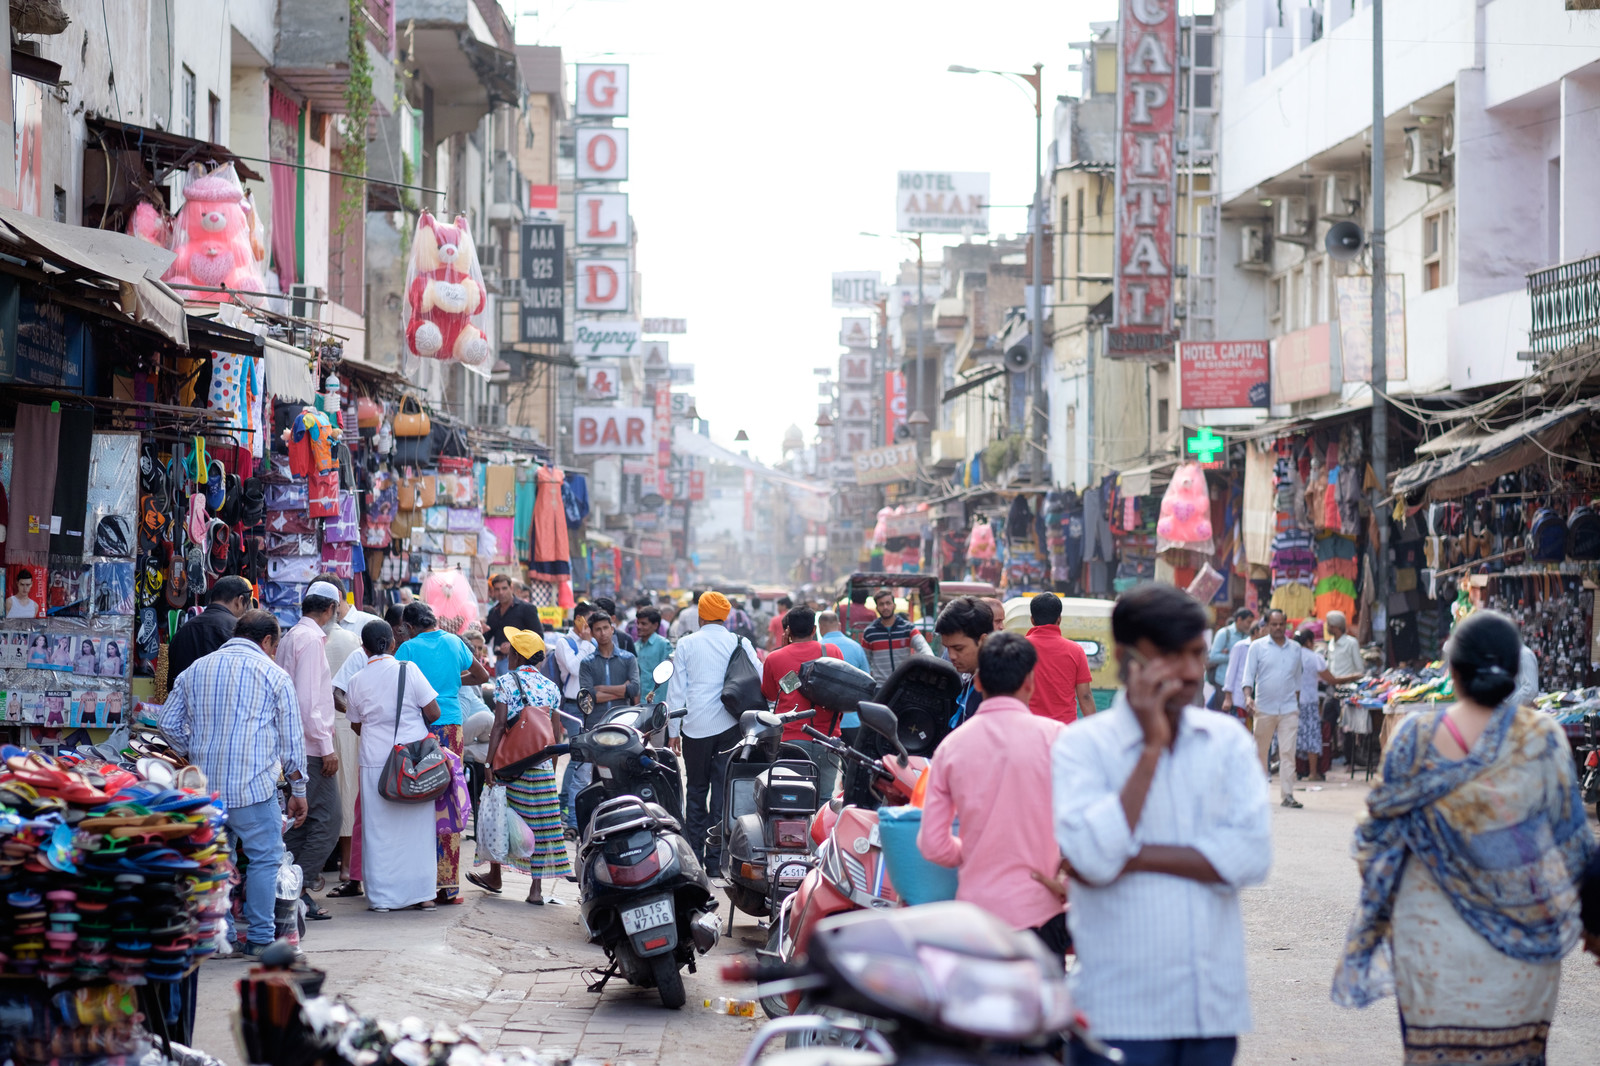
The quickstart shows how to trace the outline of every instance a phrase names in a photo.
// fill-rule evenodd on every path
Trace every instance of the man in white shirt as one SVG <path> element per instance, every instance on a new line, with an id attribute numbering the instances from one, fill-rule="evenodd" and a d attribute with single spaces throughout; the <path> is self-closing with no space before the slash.
<path id="1" fill-rule="evenodd" d="M 1257 618 L 1250 627 L 1248 638 L 1237 643 L 1231 648 L 1224 683 L 1224 692 L 1219 711 L 1244 719 L 1245 697 L 1243 691 L 1244 668 L 1250 644 L 1264 633 L 1264 622 Z"/>
<path id="2" fill-rule="evenodd" d="M 1299 721 L 1299 698 L 1302 685 L 1303 658 L 1301 646 L 1287 638 L 1286 614 L 1275 607 L 1266 616 L 1267 637 L 1252 642 L 1246 661 L 1243 685 L 1247 711 L 1254 716 L 1254 730 L 1262 768 L 1270 777 L 1269 751 L 1274 734 L 1278 741 L 1281 806 L 1297 810 L 1303 806 L 1294 796 L 1296 745 Z"/>
<path id="3" fill-rule="evenodd" d="M 1099 1036 L 1134 1062 L 1156 1066 L 1227 1066 L 1235 1056 L 1238 1034 L 1250 1030 L 1250 1016 L 1239 888 L 1264 881 L 1271 864 L 1271 823 L 1265 782 L 1257 772 L 1251 738 L 1233 720 L 1198 706 L 1209 654 L 1205 608 L 1173 586 L 1144 584 L 1121 596 L 1112 614 L 1112 630 L 1124 686 L 1109 711 L 1083 720 L 1063 732 L 1052 747 L 1055 832 L 1071 882 L 1068 920 L 1078 961 L 1071 978 L 1075 1000 Z M 1108 1061 L 1073 1043 L 1072 1066 L 1100 1066 Z"/>
<path id="4" fill-rule="evenodd" d="M 737 720 L 725 709 L 721 698 L 728 667 L 736 647 L 743 647 L 758 678 L 762 668 L 752 645 L 726 628 L 725 621 L 732 604 L 720 592 L 706 592 L 698 602 L 698 629 L 678 641 L 673 658 L 675 670 L 668 689 L 668 707 L 673 710 L 687 708 L 687 717 L 670 722 L 674 748 L 681 749 L 687 783 L 687 829 L 691 845 L 708 870 L 720 869 L 720 853 L 708 850 L 707 833 L 722 813 L 725 758 L 739 739 Z"/>
<path id="5" fill-rule="evenodd" d="M 1328 668 L 1335 678 L 1335 683 L 1342 684 L 1360 679 L 1366 673 L 1366 666 L 1361 654 L 1360 643 L 1355 637 L 1349 634 L 1346 616 L 1340 611 L 1329 611 L 1324 620 L 1327 637 L 1327 656 Z"/>

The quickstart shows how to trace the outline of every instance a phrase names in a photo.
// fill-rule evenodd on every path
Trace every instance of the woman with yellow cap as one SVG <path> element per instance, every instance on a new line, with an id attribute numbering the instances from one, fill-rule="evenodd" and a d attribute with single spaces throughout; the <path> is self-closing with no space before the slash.
<path id="1" fill-rule="evenodd" d="M 509 865 L 533 878 L 527 903 L 544 905 L 542 879 L 560 879 L 573 872 L 561 825 L 556 775 L 550 760 L 536 764 L 507 785 L 507 806 L 529 826 L 535 837 L 534 854 L 526 861 L 509 860 Z M 520 713 L 549 714 L 554 726 L 554 740 L 559 741 L 564 733 L 558 711 L 562 698 L 561 690 L 536 668 L 547 652 L 542 637 L 530 631 L 507 627 L 502 631 L 509 646 L 509 672 L 494 679 L 494 722 L 488 746 L 488 765 L 493 765 L 501 739 Z M 469 872 L 467 881 L 497 896 L 502 890 L 501 864 L 490 862 L 487 876 Z M 553 895 L 548 902 L 560 903 Z"/>

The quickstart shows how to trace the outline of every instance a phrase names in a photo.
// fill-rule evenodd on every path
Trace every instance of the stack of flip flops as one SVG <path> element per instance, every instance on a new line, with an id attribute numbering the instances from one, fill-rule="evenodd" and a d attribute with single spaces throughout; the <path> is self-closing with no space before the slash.
<path id="1" fill-rule="evenodd" d="M 108 980 L 126 986 L 178 979 L 214 950 L 227 906 L 227 885 L 232 869 L 221 832 L 226 815 L 191 772 L 186 787 L 173 787 L 124 768 L 38 754 L 6 745 L 0 753 L 0 888 L 9 918 L 0 934 L 0 972 L 61 980 Z"/>

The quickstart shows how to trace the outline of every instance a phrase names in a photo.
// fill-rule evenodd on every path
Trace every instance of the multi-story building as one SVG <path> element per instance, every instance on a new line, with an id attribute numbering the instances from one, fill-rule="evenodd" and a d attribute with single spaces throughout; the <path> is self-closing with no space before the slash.
<path id="1" fill-rule="evenodd" d="M 1385 14 L 1384 121 L 1387 271 L 1402 305 L 1404 352 L 1391 354 L 1388 393 L 1422 398 L 1504 386 L 1531 372 L 1529 273 L 1600 254 L 1600 203 L 1587 193 L 1600 143 L 1600 14 L 1551 0 L 1441 0 L 1388 4 Z M 1372 11 L 1369 0 L 1274 5 L 1263 0 L 1234 0 L 1218 5 L 1223 44 L 1221 329 L 1223 337 L 1279 339 L 1274 371 L 1282 380 L 1311 381 L 1273 409 L 1279 415 L 1366 404 L 1371 392 L 1339 344 L 1342 278 L 1370 272 L 1368 258 L 1336 261 L 1324 249 L 1328 227 L 1349 220 L 1371 229 Z M 1331 376 L 1300 374 L 1316 352 L 1332 364 Z"/>

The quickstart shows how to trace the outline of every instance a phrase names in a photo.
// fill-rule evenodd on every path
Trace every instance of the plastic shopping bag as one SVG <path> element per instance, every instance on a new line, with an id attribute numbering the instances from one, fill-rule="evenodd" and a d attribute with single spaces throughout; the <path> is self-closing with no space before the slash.
<path id="1" fill-rule="evenodd" d="M 536 841 L 533 831 L 516 811 L 508 809 L 506 815 L 508 841 L 507 856 L 513 862 L 525 862 L 532 857 L 536 849 Z"/>
<path id="2" fill-rule="evenodd" d="M 479 807 L 476 831 L 477 848 L 492 862 L 502 863 L 507 859 L 508 839 L 508 820 L 509 812 L 505 785 L 491 784 L 485 788 Z"/>
<path id="3" fill-rule="evenodd" d="M 436 799 L 437 826 L 441 833 L 464 833 L 470 824 L 471 813 L 470 795 L 465 777 L 461 758 L 449 749 L 442 749 L 451 771 L 451 784 L 441 796 Z"/>

